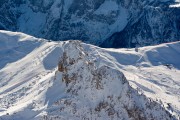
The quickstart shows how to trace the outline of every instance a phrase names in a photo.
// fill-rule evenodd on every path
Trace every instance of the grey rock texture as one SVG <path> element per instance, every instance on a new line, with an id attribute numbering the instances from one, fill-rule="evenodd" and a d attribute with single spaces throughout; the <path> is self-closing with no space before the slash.
<path id="1" fill-rule="evenodd" d="M 81 40 L 87 43 L 98 45 L 104 47 L 129 47 L 142 46 L 162 43 L 167 42 L 176 41 L 180 39 L 180 8 L 176 7 L 169 7 L 169 5 L 175 4 L 175 1 L 167 0 L 37 0 L 0 0 L 0 29 L 23 32 L 34 36 L 48 39 L 57 40 L 63 40 L 76 39 Z"/>

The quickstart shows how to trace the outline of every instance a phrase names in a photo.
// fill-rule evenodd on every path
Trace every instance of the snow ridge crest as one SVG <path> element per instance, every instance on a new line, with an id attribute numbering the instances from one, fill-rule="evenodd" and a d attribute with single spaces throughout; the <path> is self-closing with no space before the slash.
<path id="1" fill-rule="evenodd" d="M 63 120 L 70 119 L 76 120 L 83 119 L 96 119 L 100 120 L 109 119 L 129 119 L 136 120 L 143 119 L 152 120 L 150 119 L 162 120 L 163 119 L 170 120 L 174 119 L 172 115 L 165 110 L 166 109 L 156 102 L 149 99 L 145 96 L 139 94 L 137 90 L 134 89 L 130 86 L 123 73 L 117 70 L 112 68 L 105 65 L 99 67 L 96 63 L 96 60 L 92 60 L 91 56 L 89 56 L 88 52 L 84 50 L 82 43 L 79 41 L 67 41 L 69 42 L 64 42 L 63 47 L 64 50 L 58 66 L 58 72 L 62 77 L 55 77 L 56 81 L 60 81 L 66 84 L 64 91 L 67 96 L 54 102 L 51 109 L 55 109 L 49 113 L 41 119 L 65 119 Z"/>

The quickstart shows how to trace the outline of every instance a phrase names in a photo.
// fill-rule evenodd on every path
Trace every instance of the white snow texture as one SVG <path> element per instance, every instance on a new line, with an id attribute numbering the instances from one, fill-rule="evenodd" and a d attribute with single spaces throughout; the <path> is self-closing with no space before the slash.
<path id="1" fill-rule="evenodd" d="M 158 120 L 170 120 L 179 119 L 180 111 L 180 42 L 171 43 L 133 49 L 106 49 L 83 43 L 79 41 L 73 41 L 57 42 L 40 39 L 21 33 L 5 31 L 0 31 L 0 119 L 3 120 L 87 120 L 85 119 L 94 120 L 134 120 L 145 119 L 149 120 L 153 119 Z M 108 8 L 112 10 L 117 8 Z M 100 10 L 96 14 L 100 14 Z"/>

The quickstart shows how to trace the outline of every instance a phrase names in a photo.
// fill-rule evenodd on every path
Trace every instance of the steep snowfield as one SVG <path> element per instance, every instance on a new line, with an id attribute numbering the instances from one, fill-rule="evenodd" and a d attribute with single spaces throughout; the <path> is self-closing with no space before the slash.
<path id="1" fill-rule="evenodd" d="M 22 120 L 40 119 L 44 120 L 51 119 L 96 119 L 152 119 L 179 119 L 180 109 L 180 53 L 180 42 L 159 45 L 139 48 L 137 53 L 134 49 L 105 49 L 82 43 L 78 41 L 56 42 L 46 41 L 42 39 L 38 39 L 24 34 L 5 31 L 0 31 L 0 119 L 11 120 Z M 170 114 L 175 115 L 176 118 L 170 117 Z"/>
<path id="2" fill-rule="evenodd" d="M 38 39 L 19 33 L 13 33 L 9 32 L 1 31 L 0 45 L 2 45 L 0 52 L 1 52 L 0 56 L 1 60 L 0 63 L 1 67 L 0 74 L 0 82 L 1 80 L 0 87 L 1 85 L 0 94 L 0 106 L 1 116 L 8 112 L 12 114 L 20 110 L 24 111 L 22 115 L 28 119 L 29 119 L 28 114 L 32 113 L 32 115 L 30 114 L 30 118 L 38 113 L 27 112 L 22 109 L 27 106 L 30 107 L 33 105 L 33 101 L 41 99 L 41 92 L 46 92 L 43 90 L 48 87 L 49 83 L 46 83 L 48 80 L 53 79 L 55 74 L 55 70 L 57 66 L 58 60 L 61 54 L 61 44 L 53 42 L 47 42 L 43 40 Z M 36 108 L 40 110 L 44 108 Z M 30 109 L 25 109 L 30 111 Z M 25 112 L 27 115 L 24 115 Z"/>

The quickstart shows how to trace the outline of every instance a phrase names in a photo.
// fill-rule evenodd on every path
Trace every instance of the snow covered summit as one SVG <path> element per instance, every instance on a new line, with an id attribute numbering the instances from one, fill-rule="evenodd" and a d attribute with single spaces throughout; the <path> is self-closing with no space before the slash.
<path id="1" fill-rule="evenodd" d="M 5 31 L 0 31 L 0 59 L 1 57 L 0 66 L 0 119 L 11 120 L 13 119 L 18 120 L 22 119 L 25 120 L 51 120 L 88 119 L 154 119 L 158 120 L 165 119 L 169 120 L 178 119 L 180 108 L 178 101 L 179 97 L 178 89 L 180 84 L 176 77 L 179 77 L 179 49 L 180 43 L 163 44 L 159 46 L 155 46 L 140 48 L 137 53 L 132 49 L 104 49 L 94 46 L 82 43 L 78 41 L 54 42 L 50 42 L 20 33 L 16 33 Z M 171 80 L 167 89 L 163 88 L 161 85 L 166 84 L 166 79 L 164 79 L 164 83 L 159 83 L 160 81 L 154 79 L 154 74 L 151 75 L 151 80 L 144 74 L 155 67 L 160 67 L 162 70 L 167 69 L 167 74 L 176 75 L 174 76 L 169 76 L 168 80 Z M 168 52 L 177 59 L 174 60 L 170 57 L 165 57 L 169 59 L 164 59 L 163 52 Z M 174 97 L 173 101 L 163 99 L 167 91 L 169 95 Z M 160 101 L 162 102 L 155 101 L 158 94 L 161 94 Z M 156 55 L 156 59 L 152 59 L 152 55 Z M 172 69 L 167 68 L 168 62 Z M 166 102 L 170 102 L 169 106 L 166 106 Z M 175 83 L 176 81 L 176 86 L 170 86 Z M 161 91 L 157 91 L 158 86 Z M 150 83 L 152 79 L 154 83 Z M 157 54 L 152 54 L 153 51 Z M 169 72 L 171 69 L 173 72 Z M 134 79 L 135 77 L 140 79 Z M 147 87 L 153 87 L 150 89 Z"/>

